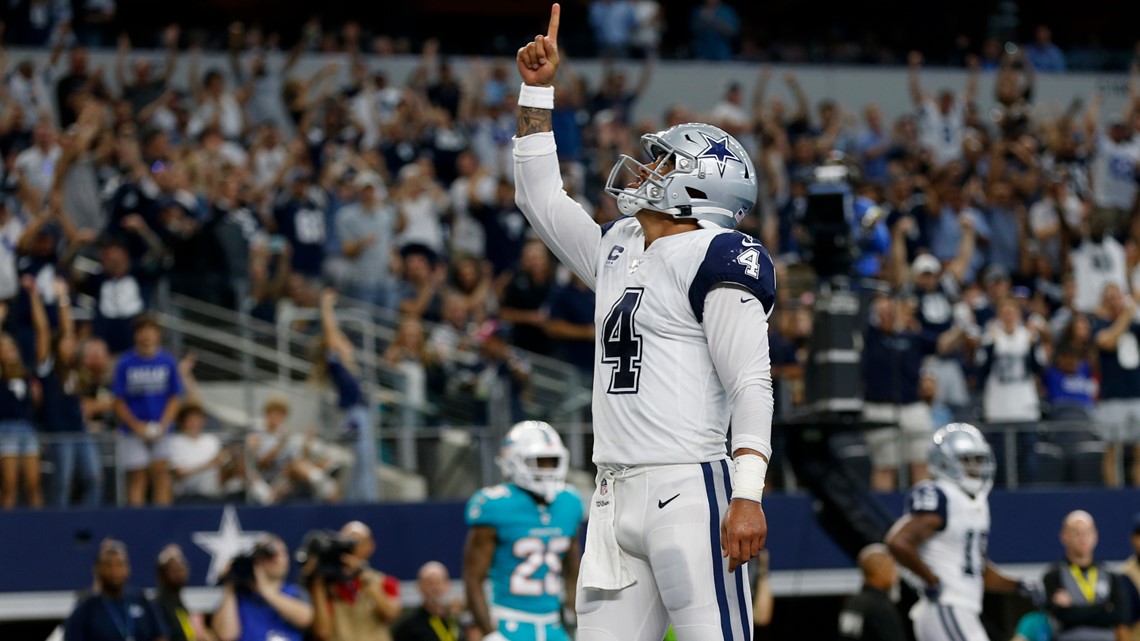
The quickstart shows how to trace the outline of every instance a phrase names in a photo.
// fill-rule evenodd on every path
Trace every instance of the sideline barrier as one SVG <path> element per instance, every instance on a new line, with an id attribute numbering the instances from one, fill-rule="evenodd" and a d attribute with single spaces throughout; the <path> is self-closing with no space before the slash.
<path id="1" fill-rule="evenodd" d="M 419 566 L 429 560 L 441 560 L 458 579 L 465 532 L 462 502 L 433 502 L 416 504 L 324 505 L 262 507 L 218 506 L 139 509 L 55 510 L 13 512 L 0 514 L 0 597 L 29 592 L 72 591 L 89 586 L 95 553 L 100 540 L 107 536 L 123 540 L 129 548 L 133 571 L 132 584 L 146 588 L 154 585 L 154 560 L 165 543 L 181 544 L 191 565 L 190 586 L 206 586 L 211 571 L 218 572 L 223 558 L 250 545 L 259 532 L 275 532 L 293 551 L 308 530 L 338 528 L 349 520 L 360 520 L 373 527 L 378 545 L 371 565 L 404 580 L 413 579 Z M 1140 509 L 1140 489 L 995 492 L 991 495 L 992 531 L 988 556 L 1000 564 L 1041 564 L 1056 560 L 1062 552 L 1057 537 L 1063 516 L 1074 509 L 1088 510 L 1096 519 L 1101 538 L 1097 556 L 1108 561 L 1124 559 L 1130 552 L 1128 542 L 1131 520 Z M 785 594 L 828 593 L 828 582 L 835 583 L 834 594 L 846 590 L 830 572 L 851 570 L 852 563 L 815 523 L 811 497 L 804 495 L 773 495 L 764 499 L 770 530 L 768 542 L 774 579 Z M 901 513 L 902 495 L 894 494 L 880 497 L 893 514 Z"/>

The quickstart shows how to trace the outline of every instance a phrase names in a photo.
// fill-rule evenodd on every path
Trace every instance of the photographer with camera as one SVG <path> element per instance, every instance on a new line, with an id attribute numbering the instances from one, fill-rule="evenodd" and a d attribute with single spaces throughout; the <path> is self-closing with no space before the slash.
<path id="1" fill-rule="evenodd" d="M 298 557 L 306 564 L 304 573 L 311 594 L 315 613 L 312 634 L 318 641 L 392 641 L 391 627 L 401 612 L 398 581 L 367 566 L 367 562 L 375 550 L 375 543 L 370 528 L 357 520 L 345 525 L 338 534 L 318 532 L 309 535 Z"/>
<path id="2" fill-rule="evenodd" d="M 251 552 L 234 558 L 222 579 L 223 599 L 213 618 L 212 628 L 220 641 L 302 641 L 304 633 L 314 622 L 314 608 L 305 599 L 299 586 L 285 582 L 289 569 L 289 559 L 286 547 L 279 537 L 271 535 L 261 538 Z"/>

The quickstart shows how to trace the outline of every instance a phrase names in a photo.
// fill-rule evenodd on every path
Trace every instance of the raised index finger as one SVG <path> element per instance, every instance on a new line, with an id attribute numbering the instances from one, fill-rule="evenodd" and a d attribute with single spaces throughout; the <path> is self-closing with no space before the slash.
<path id="1" fill-rule="evenodd" d="M 555 43 L 556 45 L 560 16 L 560 5 L 557 3 L 553 3 L 551 10 L 551 15 L 548 27 L 547 39 Z"/>

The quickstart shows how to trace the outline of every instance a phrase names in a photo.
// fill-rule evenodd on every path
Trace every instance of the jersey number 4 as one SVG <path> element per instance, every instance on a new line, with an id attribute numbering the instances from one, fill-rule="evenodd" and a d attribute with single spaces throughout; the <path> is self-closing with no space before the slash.
<path id="1" fill-rule="evenodd" d="M 513 555 L 521 560 L 510 577 L 510 594 L 524 596 L 561 595 L 562 591 L 562 557 L 569 549 L 571 542 L 570 537 L 554 537 L 547 542 L 535 537 L 526 537 L 516 541 L 512 549 Z M 546 575 L 540 579 L 534 576 L 544 564 L 547 569 Z"/>
<path id="2" fill-rule="evenodd" d="M 614 366 L 607 392 L 611 394 L 637 394 L 639 385 L 640 365 L 642 354 L 642 337 L 636 330 L 635 315 L 639 308 L 644 292 L 644 288 L 627 288 L 605 317 L 602 329 L 602 354 L 601 363 Z"/>

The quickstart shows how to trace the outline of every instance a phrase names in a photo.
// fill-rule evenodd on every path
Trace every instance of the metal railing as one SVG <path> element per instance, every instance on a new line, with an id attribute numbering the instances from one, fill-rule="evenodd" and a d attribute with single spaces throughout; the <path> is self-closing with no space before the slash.
<path id="1" fill-rule="evenodd" d="M 375 436 L 379 461 L 372 468 L 376 483 L 384 488 L 383 500 L 464 499 L 478 488 L 502 480 L 496 461 L 502 434 L 488 426 L 444 427 L 423 425 L 410 432 L 398 427 L 382 428 Z M 1103 487 L 1105 456 L 1110 454 L 1118 472 L 1124 472 L 1124 442 L 1100 438 L 1097 423 L 1060 420 L 1028 425 L 981 425 L 998 456 L 998 487 L 1009 489 L 1044 487 Z M 121 461 L 120 441 L 115 431 L 90 434 L 40 433 L 43 481 L 48 506 L 56 504 L 59 448 L 61 444 L 84 441 L 97 451 L 102 489 L 99 504 L 125 504 L 125 476 Z M 595 473 L 588 454 L 593 426 L 583 423 L 555 424 L 567 443 L 584 453 L 571 455 L 571 482 L 588 489 Z M 314 456 L 338 460 L 338 483 L 346 483 L 347 469 L 354 464 L 355 441 L 319 435 L 313 442 Z M 870 460 L 861 434 L 852 431 L 832 440 L 838 458 L 861 474 L 870 477 Z M 249 436 L 265 432 L 236 428 L 219 421 L 223 428 L 215 431 L 226 446 L 243 458 L 246 482 L 257 464 L 246 445 Z M 781 472 L 769 474 L 769 492 L 796 492 L 797 486 L 778 443 L 772 460 Z M 218 500 L 246 500 L 257 503 L 245 481 L 237 495 L 218 496 Z M 414 460 L 406 466 L 397 452 L 411 438 Z M 298 443 L 307 437 L 302 430 L 286 428 L 286 433 Z"/>
<path id="2" fill-rule="evenodd" d="M 227 399 L 214 398 L 214 413 L 239 412 L 250 418 L 260 413 L 255 400 L 268 388 L 291 394 L 295 384 L 305 380 L 313 370 L 314 347 L 319 331 L 319 310 L 285 305 L 278 307 L 276 324 L 253 318 L 246 309 L 237 311 L 175 294 L 159 316 L 177 352 L 194 351 L 202 367 L 201 378 L 206 381 L 223 381 L 242 389 L 240 408 L 223 407 Z M 485 398 L 431 394 L 424 389 L 425 373 L 413 376 L 414 368 L 391 365 L 382 356 L 382 349 L 396 337 L 399 318 L 393 311 L 343 296 L 337 314 L 341 326 L 357 348 L 355 355 L 375 425 L 398 434 L 393 447 L 384 453 L 395 452 L 392 462 L 412 473 L 417 467 L 421 431 L 430 426 L 440 427 L 485 424 L 495 439 L 500 438 L 513 419 L 511 392 L 505 382 L 496 380 Z M 520 400 L 524 415 L 563 424 L 582 425 L 591 395 L 574 366 L 539 354 L 523 353 L 531 368 L 525 393 Z M 336 410 L 330 395 L 311 390 L 325 426 L 332 426 Z M 586 456 L 586 445 L 580 437 L 568 442 L 572 453 L 578 460 Z M 467 350 L 465 358 L 478 360 L 479 354 Z"/>
<path id="3" fill-rule="evenodd" d="M 583 384 L 581 376 L 573 366 L 560 360 L 531 352 L 518 350 L 532 367 L 529 382 L 529 394 L 524 400 L 524 407 L 528 415 L 554 421 L 582 421 L 590 404 L 590 391 Z M 364 301 L 341 295 L 340 299 L 346 307 L 361 310 L 375 322 L 377 335 L 388 342 L 395 337 L 400 320 L 399 314 L 389 309 Z M 437 324 L 424 322 L 425 332 L 430 334 Z M 466 417 L 454 417 L 460 421 Z"/>

